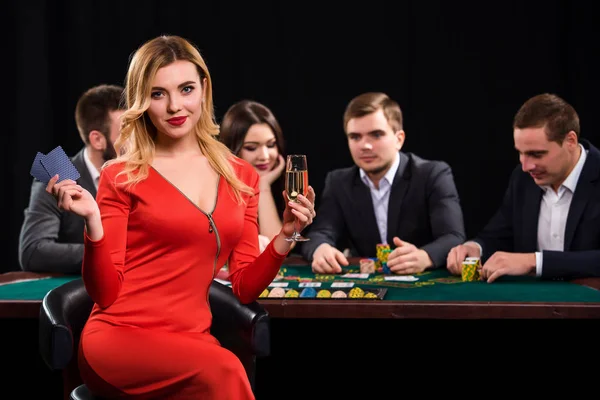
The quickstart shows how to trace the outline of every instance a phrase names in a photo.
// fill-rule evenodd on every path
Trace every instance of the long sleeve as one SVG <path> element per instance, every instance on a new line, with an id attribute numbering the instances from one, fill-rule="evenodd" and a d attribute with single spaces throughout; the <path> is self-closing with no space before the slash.
<path id="1" fill-rule="evenodd" d="M 130 198 L 121 188 L 116 186 L 116 178 L 105 169 L 101 175 L 97 196 L 97 200 L 101 215 L 104 232 L 103 238 L 97 241 L 93 241 L 85 234 L 85 247 L 82 271 L 82 276 L 87 290 L 94 302 L 103 308 L 107 307 L 115 301 L 121 289 L 123 278 L 123 270 L 127 238 L 127 229 L 130 207 Z"/>
<path id="2" fill-rule="evenodd" d="M 438 163 L 439 168 L 435 168 L 432 172 L 427 187 L 427 198 L 432 235 L 435 240 L 421 247 L 429 255 L 435 267 L 445 266 L 447 255 L 451 248 L 464 242 L 465 238 L 465 234 L 463 216 L 458 194 L 450 167 L 445 163 Z"/>
<path id="3" fill-rule="evenodd" d="M 589 250 L 585 251 L 543 251 L 543 260 L 542 279 L 563 278 L 570 279 L 594 277 L 600 277 L 600 250 Z"/>
<path id="4" fill-rule="evenodd" d="M 281 196 L 281 192 L 272 192 L 271 188 L 268 189 L 260 192 L 258 204 L 258 210 L 259 230 L 261 234 L 271 239 L 279 233 L 282 227 L 281 217 L 279 213 L 273 196 Z"/>
<path id="5" fill-rule="evenodd" d="M 29 204 L 24 213 L 24 218 L 19 237 L 19 260 L 22 270 L 36 272 L 53 272 L 75 274 L 80 274 L 83 256 L 83 219 L 74 215 L 67 215 L 59 210 L 54 198 L 45 191 L 45 186 L 42 182 L 34 181 L 32 185 Z M 64 230 L 72 233 L 67 237 L 63 238 L 61 243 L 61 224 L 69 225 Z M 81 239 L 76 242 L 70 242 L 78 234 Z"/>
<path id="6" fill-rule="evenodd" d="M 263 252 L 259 254 L 258 241 L 258 223 L 257 214 L 259 197 L 258 182 L 258 174 L 253 173 L 249 185 L 254 189 L 254 195 L 246 197 L 247 205 L 244 217 L 242 236 L 234 248 L 229 260 L 230 278 L 234 294 L 239 298 L 242 303 L 248 303 L 257 299 L 260 294 L 275 278 L 287 254 L 279 254 L 273 247 L 272 240 Z"/>
<path id="7" fill-rule="evenodd" d="M 306 236 L 310 238 L 310 241 L 302 242 L 300 246 L 300 250 L 303 257 L 308 261 L 312 261 L 313 254 L 317 247 L 326 242 L 335 248 L 347 229 L 344 220 L 341 210 L 341 206 L 337 202 L 334 196 L 335 190 L 331 172 L 326 177 L 323 192 L 320 203 L 317 209 L 317 217 L 312 225 L 308 230 Z"/>
<path id="8" fill-rule="evenodd" d="M 473 240 L 482 246 L 482 261 L 484 261 L 497 251 L 513 251 L 514 236 L 513 217 L 513 195 L 515 179 L 515 175 L 518 173 L 518 169 L 514 169 L 509 185 L 505 193 L 502 203 L 500 207 L 483 229 Z"/>

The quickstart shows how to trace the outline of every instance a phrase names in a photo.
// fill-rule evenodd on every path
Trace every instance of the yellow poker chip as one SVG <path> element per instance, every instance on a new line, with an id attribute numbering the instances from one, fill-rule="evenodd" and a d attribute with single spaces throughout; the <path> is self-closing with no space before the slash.
<path id="1" fill-rule="evenodd" d="M 264 289 L 262 293 L 259 296 L 259 298 L 263 298 L 268 297 L 269 291 L 268 289 Z"/>
<path id="2" fill-rule="evenodd" d="M 350 290 L 349 295 L 348 297 L 353 298 L 360 298 L 364 297 L 364 292 L 361 288 L 357 287 L 355 287 Z"/>

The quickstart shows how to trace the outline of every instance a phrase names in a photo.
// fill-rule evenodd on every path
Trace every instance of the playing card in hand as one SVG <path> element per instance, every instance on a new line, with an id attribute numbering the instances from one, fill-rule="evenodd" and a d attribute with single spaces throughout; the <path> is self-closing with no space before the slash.
<path id="1" fill-rule="evenodd" d="M 66 179 L 77 180 L 80 176 L 78 171 L 60 145 L 46 155 L 39 153 L 37 154 L 31 169 L 31 174 L 37 179 L 46 184 L 54 175 L 58 174 L 59 178 L 58 182 L 62 181 Z M 39 164 L 42 167 L 40 171 Z"/>
<path id="2" fill-rule="evenodd" d="M 41 163 L 41 159 L 46 156 L 42 153 L 38 151 L 31 167 L 30 174 L 36 179 L 46 184 L 47 184 L 50 179 L 50 177 L 48 173 L 44 167 Z"/>

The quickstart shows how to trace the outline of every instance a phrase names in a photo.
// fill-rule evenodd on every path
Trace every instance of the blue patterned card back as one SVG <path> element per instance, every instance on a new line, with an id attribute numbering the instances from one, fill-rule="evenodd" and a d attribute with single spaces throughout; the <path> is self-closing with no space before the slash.
<path id="1" fill-rule="evenodd" d="M 81 176 L 78 171 L 60 145 L 58 146 L 41 159 L 41 163 L 51 178 L 58 174 L 59 178 L 58 182 L 68 179 L 75 181 Z"/>
<path id="2" fill-rule="evenodd" d="M 34 178 L 43 183 L 47 184 L 50 179 L 50 176 L 46 170 L 41 163 L 41 159 L 45 157 L 44 153 L 37 152 L 31 167 L 30 173 Z"/>

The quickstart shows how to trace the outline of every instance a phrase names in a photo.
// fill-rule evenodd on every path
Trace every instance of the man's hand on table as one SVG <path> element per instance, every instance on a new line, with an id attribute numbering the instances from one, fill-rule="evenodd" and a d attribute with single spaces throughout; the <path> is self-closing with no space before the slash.
<path id="1" fill-rule="evenodd" d="M 315 273 L 326 274 L 341 273 L 342 269 L 341 265 L 345 266 L 349 265 L 348 259 L 344 256 L 342 252 L 327 243 L 323 243 L 313 252 L 312 271 Z"/>
<path id="2" fill-rule="evenodd" d="M 536 258 L 535 253 L 511 253 L 498 251 L 491 256 L 482 267 L 480 272 L 481 280 L 491 283 L 503 275 L 519 276 L 528 275 L 535 275 L 536 267 Z"/>

